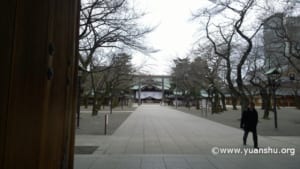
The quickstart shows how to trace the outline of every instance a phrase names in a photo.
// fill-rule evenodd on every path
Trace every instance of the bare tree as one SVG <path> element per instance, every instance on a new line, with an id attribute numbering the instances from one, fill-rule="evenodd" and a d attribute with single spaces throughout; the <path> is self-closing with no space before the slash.
<path id="1" fill-rule="evenodd" d="M 269 117 L 269 112 L 271 108 L 271 92 L 269 88 L 268 80 L 265 74 L 266 68 L 268 67 L 267 65 L 268 63 L 264 56 L 264 47 L 262 35 L 260 34 L 256 39 L 256 43 L 255 43 L 252 51 L 250 56 L 247 61 L 249 66 L 248 69 L 246 77 L 247 78 L 246 80 L 250 82 L 251 85 L 248 85 L 249 91 L 256 92 L 254 91 L 258 92 L 252 94 L 256 95 L 259 93 L 262 99 L 262 103 L 261 107 L 264 111 L 263 119 L 268 119 Z"/>
<path id="2" fill-rule="evenodd" d="M 226 74 L 225 76 L 228 87 L 232 94 L 233 98 L 240 98 L 243 111 L 246 107 L 249 99 L 253 99 L 253 90 L 251 85 L 258 89 L 264 101 L 265 112 L 264 117 L 267 118 L 270 105 L 270 91 L 267 90 L 268 84 L 268 80 L 264 74 L 270 61 L 267 56 L 261 53 L 257 55 L 256 47 L 253 46 L 253 41 L 263 26 L 265 31 L 268 25 L 278 37 L 270 39 L 280 43 L 280 47 L 275 45 L 269 47 L 265 44 L 272 44 L 269 42 L 265 42 L 264 45 L 265 50 L 273 51 L 276 55 L 279 55 L 278 59 L 272 56 L 272 60 L 277 67 L 281 67 L 285 59 L 299 72 L 299 55 L 300 49 L 298 41 L 299 37 L 297 24 L 286 24 L 299 21 L 299 17 L 289 17 L 290 21 L 287 19 L 281 19 L 273 27 L 265 23 L 271 20 L 267 17 L 272 15 L 280 10 L 284 13 L 289 13 L 288 16 L 298 8 L 294 5 L 300 3 L 292 0 L 280 0 L 280 2 L 276 2 L 261 0 L 238 0 L 234 1 L 222 0 L 212 0 L 211 2 L 216 3 L 214 7 L 199 10 L 193 17 L 195 19 L 202 18 L 208 18 L 204 24 L 206 37 L 213 47 L 215 54 L 225 62 Z M 263 59 L 264 64 L 261 63 Z M 281 17 L 283 15 L 277 15 Z"/>
<path id="3" fill-rule="evenodd" d="M 112 75 L 108 72 L 117 72 L 115 70 L 119 68 L 119 65 L 112 61 L 116 55 L 116 53 L 124 52 L 128 53 L 129 50 L 137 50 L 143 52 L 153 52 L 154 50 L 148 47 L 144 42 L 145 35 L 151 32 L 155 28 L 153 28 L 139 24 L 139 19 L 143 17 L 145 13 L 138 13 L 130 4 L 128 0 L 87 0 L 82 2 L 80 13 L 79 56 L 79 67 L 82 72 L 82 78 L 83 84 L 90 77 L 91 89 L 88 91 L 94 91 L 94 113 L 97 109 L 96 102 L 98 99 L 99 95 L 103 95 L 103 93 L 97 93 L 99 88 L 103 88 Z M 87 96 L 91 94 L 87 92 L 84 96 Z M 115 75 L 119 77 L 119 74 Z"/>
<path id="4" fill-rule="evenodd" d="M 122 94 L 130 93 L 130 88 L 132 84 L 131 82 L 133 78 L 134 70 L 131 64 L 131 56 L 124 53 L 120 53 L 111 60 L 109 65 L 115 65 L 107 69 L 100 67 L 96 66 L 92 67 L 92 71 L 88 74 L 91 75 L 87 79 L 83 85 L 85 88 L 87 98 L 92 96 L 93 102 L 93 108 L 92 115 L 97 115 L 98 110 L 100 109 L 102 105 L 107 104 L 107 101 L 114 101 Z M 111 102 L 110 105 L 115 106 L 111 104 L 114 102 Z M 97 69 L 101 70 L 103 71 L 98 71 Z"/>
<path id="5" fill-rule="evenodd" d="M 207 38 L 213 46 L 214 52 L 226 62 L 226 78 L 228 86 L 232 93 L 235 98 L 239 97 L 241 102 L 242 110 L 246 109 L 249 101 L 245 90 L 245 86 L 243 80 L 243 69 L 245 62 L 250 54 L 253 46 L 252 41 L 256 34 L 261 28 L 262 24 L 257 24 L 255 28 L 250 31 L 245 28 L 249 27 L 246 22 L 248 15 L 253 8 L 255 4 L 255 0 L 241 0 L 237 1 L 218 1 L 217 6 L 222 10 L 217 13 L 208 9 L 202 11 L 208 19 L 205 25 L 206 36 Z M 227 18 L 227 22 L 223 23 L 212 23 L 213 17 L 222 15 L 223 11 L 231 12 L 232 17 L 224 16 Z M 236 72 L 236 77 L 234 82 L 232 79 L 232 72 L 234 68 Z M 198 18 L 204 16 L 202 15 L 196 15 L 193 17 Z M 232 64 L 234 59 L 236 61 L 236 65 Z M 235 82 L 238 88 L 234 87 Z"/>
<path id="6" fill-rule="evenodd" d="M 130 7 L 130 6 L 127 0 L 90 0 L 81 5 L 80 22 L 79 48 L 80 58 L 79 56 L 80 65 L 85 71 L 91 63 L 94 57 L 98 57 L 103 58 L 104 62 L 106 58 L 105 54 L 115 48 L 120 49 L 128 47 L 146 52 L 151 50 L 143 43 L 144 36 L 153 30 L 153 28 L 148 27 L 138 24 L 138 20 L 145 14 L 135 12 L 134 8 Z"/>

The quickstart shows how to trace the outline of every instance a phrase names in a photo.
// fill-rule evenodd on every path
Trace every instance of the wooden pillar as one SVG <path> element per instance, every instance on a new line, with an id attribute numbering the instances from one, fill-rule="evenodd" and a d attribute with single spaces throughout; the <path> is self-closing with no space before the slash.
<path id="1" fill-rule="evenodd" d="M 2 8 L 0 11 L 1 22 L 0 33 L 0 65 L 0 75 L 1 79 L 0 88 L 1 93 L 0 96 L 0 168 L 4 168 L 4 160 L 6 148 L 6 144 L 7 140 L 6 137 L 9 131 L 7 130 L 9 111 L 8 112 L 9 106 L 8 108 L 9 99 L 10 95 L 9 94 L 11 74 L 12 64 L 12 58 L 11 56 L 13 52 L 12 50 L 13 46 L 13 41 L 15 22 L 11 18 L 15 18 L 16 8 L 16 0 L 5 0 L 1 2 Z"/>
<path id="2" fill-rule="evenodd" d="M 36 169 L 69 169 L 73 168 L 74 133 L 76 104 L 76 80 L 77 62 L 76 53 L 78 29 L 79 0 L 5 0 L 1 3 L 4 7 L 1 11 L 1 21 L 4 25 L 0 27 L 1 31 L 0 46 L 0 74 L 1 78 L 0 89 L 0 168 L 7 169 L 13 168 Z"/>

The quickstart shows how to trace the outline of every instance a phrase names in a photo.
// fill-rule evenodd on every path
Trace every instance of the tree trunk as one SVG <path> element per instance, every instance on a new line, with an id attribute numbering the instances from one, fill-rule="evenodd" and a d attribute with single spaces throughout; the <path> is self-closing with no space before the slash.
<path id="1" fill-rule="evenodd" d="M 200 108 L 199 100 L 200 99 L 196 98 L 196 109 L 199 110 Z"/>
<path id="2" fill-rule="evenodd" d="M 295 98 L 296 108 L 299 109 L 300 109 L 300 96 L 296 96 Z"/>
<path id="3" fill-rule="evenodd" d="M 87 108 L 88 108 L 88 96 L 85 95 L 83 99 L 84 99 L 84 107 Z"/>
<path id="4" fill-rule="evenodd" d="M 190 97 L 189 95 L 187 104 L 189 111 L 190 109 Z"/>
<path id="5" fill-rule="evenodd" d="M 110 114 L 112 114 L 113 103 L 113 99 L 111 95 L 110 98 L 110 104 L 109 102 L 110 110 Z"/>
<path id="6" fill-rule="evenodd" d="M 232 95 L 232 102 L 233 110 L 238 110 L 237 107 L 237 97 Z"/>
<path id="7" fill-rule="evenodd" d="M 295 105 L 297 109 L 300 109 L 300 96 L 298 94 L 297 90 L 295 90 L 295 98 L 294 102 L 295 100 Z"/>
<path id="8" fill-rule="evenodd" d="M 97 104 L 98 100 L 97 93 L 95 86 L 93 73 L 91 71 L 90 76 L 91 76 L 92 88 L 94 92 L 93 100 L 92 111 L 92 116 L 94 116 L 98 115 L 98 102 Z"/>
<path id="9" fill-rule="evenodd" d="M 269 112 L 271 104 L 271 98 L 266 89 L 267 88 L 262 88 L 261 91 L 262 103 L 262 107 L 264 110 L 263 120 L 264 119 L 269 119 Z"/>
<path id="10" fill-rule="evenodd" d="M 99 111 L 98 104 L 98 98 L 96 93 L 95 92 L 93 99 L 92 112 L 92 116 L 94 116 L 98 115 L 98 109 Z"/>
<path id="11" fill-rule="evenodd" d="M 247 96 L 243 94 L 240 98 L 241 104 L 241 110 L 242 112 L 246 110 L 247 109 L 249 104 L 249 100 Z"/>
<path id="12" fill-rule="evenodd" d="M 220 93 L 216 92 L 215 97 L 215 113 L 219 113 L 221 111 L 220 104 L 220 99 L 219 94 Z"/>
<path id="13" fill-rule="evenodd" d="M 269 113 L 271 105 L 271 99 L 268 95 L 264 97 L 266 97 L 266 99 L 264 107 L 264 112 L 263 119 L 269 119 Z"/>
<path id="14" fill-rule="evenodd" d="M 212 114 L 217 113 L 218 113 L 218 108 L 219 100 L 218 91 L 217 93 L 215 89 L 213 90 L 212 99 Z"/>
<path id="15" fill-rule="evenodd" d="M 222 110 L 223 111 L 227 111 L 226 104 L 226 99 L 225 95 L 221 92 L 219 92 L 221 96 Z"/>

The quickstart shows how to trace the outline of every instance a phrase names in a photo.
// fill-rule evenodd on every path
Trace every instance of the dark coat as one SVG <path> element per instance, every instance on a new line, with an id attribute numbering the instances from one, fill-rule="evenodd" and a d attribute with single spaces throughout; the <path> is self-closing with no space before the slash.
<path id="1" fill-rule="evenodd" d="M 256 130 L 256 128 L 258 121 L 258 114 L 256 110 L 255 109 L 251 110 L 249 108 L 243 112 L 242 115 L 240 127 L 244 129 L 245 130 L 252 131 Z"/>

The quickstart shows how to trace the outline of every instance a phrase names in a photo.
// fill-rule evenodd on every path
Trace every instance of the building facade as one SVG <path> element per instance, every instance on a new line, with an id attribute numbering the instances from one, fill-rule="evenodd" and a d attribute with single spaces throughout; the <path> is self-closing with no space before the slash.
<path id="1" fill-rule="evenodd" d="M 170 89 L 171 87 L 171 76 L 159 75 L 135 75 L 134 78 L 133 83 L 134 83 L 132 88 L 131 88 L 133 96 L 135 102 L 140 104 L 145 103 L 155 103 L 166 102 L 168 99 L 168 97 L 171 93 Z"/>

